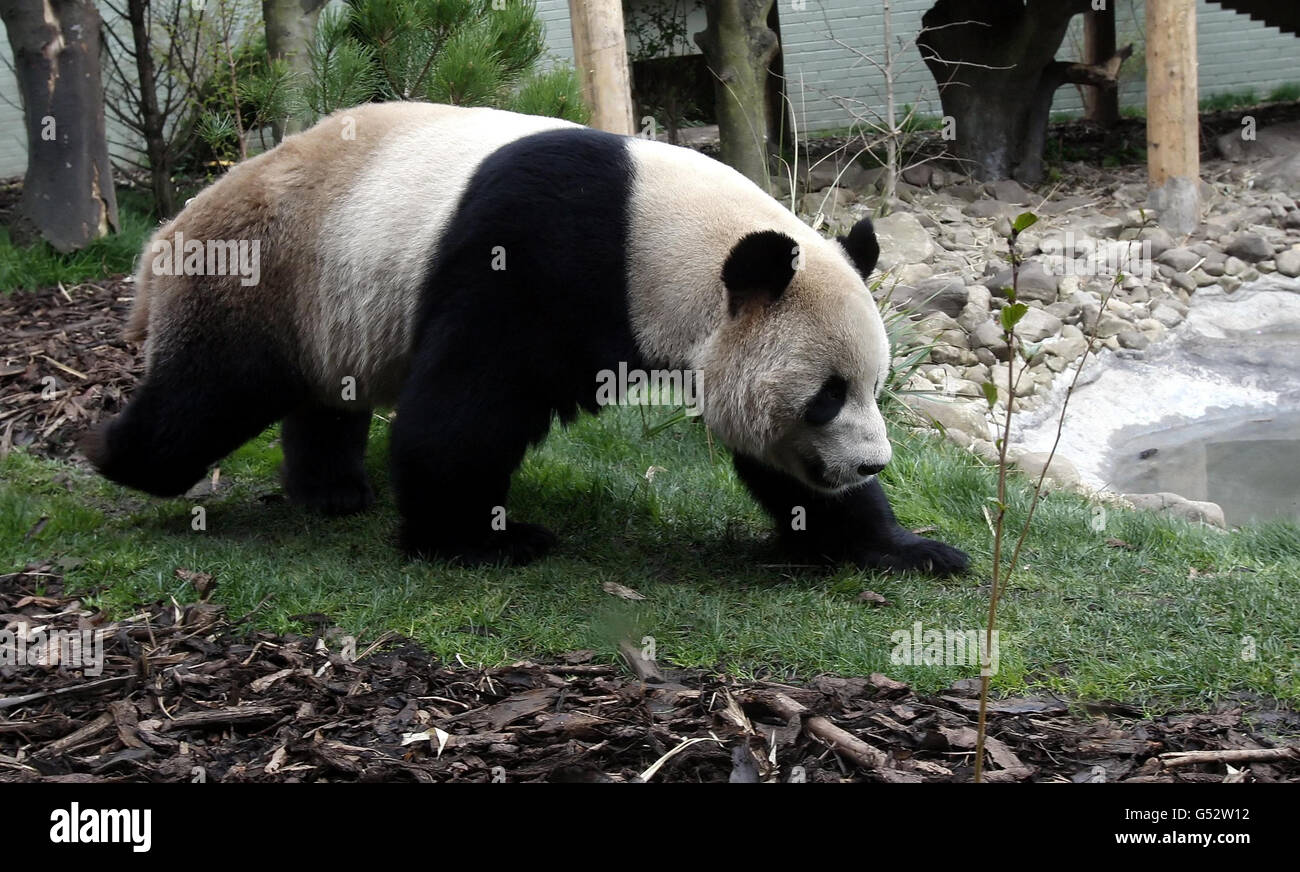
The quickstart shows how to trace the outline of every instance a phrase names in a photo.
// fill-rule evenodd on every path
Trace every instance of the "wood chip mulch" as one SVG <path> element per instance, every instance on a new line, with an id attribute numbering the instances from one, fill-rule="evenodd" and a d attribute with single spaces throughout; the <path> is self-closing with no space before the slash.
<path id="1" fill-rule="evenodd" d="M 144 604 L 127 618 L 112 620 L 63 588 L 64 561 L 31 565 L 0 580 L 0 782 L 233 781 L 245 782 L 378 781 L 455 782 L 522 781 L 692 782 L 813 781 L 935 782 L 971 780 L 978 682 L 966 680 L 930 697 L 879 674 L 864 678 L 816 678 L 805 687 L 768 681 L 741 681 L 711 672 L 673 670 L 643 659 L 629 643 L 620 665 L 597 663 L 592 651 L 574 652 L 549 663 L 522 662 L 491 669 L 438 661 L 411 641 L 389 636 L 366 642 L 343 636 L 323 615 L 300 615 L 307 633 L 278 635 L 253 629 L 209 600 L 216 582 L 207 573 L 176 569 L 194 590 L 194 602 Z M 1068 707 L 1061 699 L 1029 698 L 992 701 L 986 775 L 990 781 L 1300 782 L 1300 714 L 1237 703 L 1210 713 L 1176 713 L 1148 720 L 1124 706 Z M 50 665 L 54 631 L 81 631 L 82 651 L 64 643 L 62 664 Z"/>
<path id="2" fill-rule="evenodd" d="M 121 334 L 133 293 L 133 285 L 122 277 L 65 288 L 60 287 L 0 296 L 0 425 L 0 457 L 17 446 L 40 456 L 75 459 L 76 441 L 80 434 L 98 421 L 116 414 L 142 374 L 137 346 L 122 339 Z"/>

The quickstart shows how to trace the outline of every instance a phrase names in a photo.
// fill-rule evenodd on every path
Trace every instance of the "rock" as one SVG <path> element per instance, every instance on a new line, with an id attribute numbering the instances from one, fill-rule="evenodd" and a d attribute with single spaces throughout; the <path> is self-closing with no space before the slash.
<path id="1" fill-rule="evenodd" d="M 906 394 L 902 396 L 903 403 L 928 423 L 936 423 L 946 430 L 959 430 L 977 439 L 986 439 L 988 435 L 988 427 L 986 413 L 987 404 L 982 400 L 974 402 L 939 400 L 923 396 Z"/>
<path id="2" fill-rule="evenodd" d="M 1042 349 L 1047 354 L 1061 359 L 1068 363 L 1082 356 L 1087 349 L 1087 340 L 1081 337 L 1076 338 L 1063 336 L 1056 338 L 1048 339 L 1043 342 Z"/>
<path id="3" fill-rule="evenodd" d="M 1227 246 L 1226 252 L 1244 261 L 1255 262 L 1272 257 L 1273 253 L 1272 245 L 1259 234 L 1244 232 L 1234 236 Z"/>
<path id="4" fill-rule="evenodd" d="M 1185 247 L 1176 247 L 1167 249 L 1159 255 L 1154 255 L 1158 263 L 1168 265 L 1179 273 L 1185 273 L 1198 263 L 1202 258 L 1199 254 Z"/>
<path id="5" fill-rule="evenodd" d="M 1063 320 L 1037 307 L 1030 307 L 1015 328 L 1015 332 L 1021 341 L 1033 343 L 1041 341 L 1058 333 L 1063 325 Z"/>
<path id="6" fill-rule="evenodd" d="M 855 162 L 844 165 L 832 159 L 820 160 L 808 169 L 802 180 L 804 189 L 812 192 L 833 186 L 848 188 L 858 191 L 864 191 L 872 188 L 883 172 L 882 168 L 867 169 Z"/>
<path id="7" fill-rule="evenodd" d="M 1227 160 L 1237 162 L 1283 155 L 1288 156 L 1300 153 L 1300 121 L 1285 122 L 1256 128 L 1254 139 L 1247 140 L 1242 135 L 1242 130 L 1233 130 L 1216 138 L 1215 143 L 1220 154 Z"/>
<path id="8" fill-rule="evenodd" d="M 1268 190 L 1286 192 L 1295 195 L 1300 194 L 1300 151 L 1291 154 L 1281 156 L 1265 161 L 1257 166 L 1257 175 L 1254 183 L 1257 190 Z"/>
<path id="9" fill-rule="evenodd" d="M 1051 458 L 1050 467 L 1047 467 L 1049 455 L 1045 452 L 1025 452 L 1017 455 L 1015 465 L 1035 483 L 1042 474 L 1046 466 L 1048 470 L 1044 483 L 1053 483 L 1059 488 L 1077 488 L 1080 484 L 1080 476 L 1074 464 L 1063 456 L 1057 455 Z"/>
<path id="10" fill-rule="evenodd" d="M 986 185 L 986 189 L 995 199 L 1004 203 L 1019 205 L 1025 205 L 1031 202 L 1032 196 L 1026 189 L 1013 179 L 1001 179 Z"/>
<path id="11" fill-rule="evenodd" d="M 1007 218 L 1014 217 L 1019 211 L 1016 207 L 994 200 L 985 200 L 981 199 L 971 203 L 963 209 L 965 215 L 975 218 Z"/>
<path id="12" fill-rule="evenodd" d="M 957 320 L 959 325 L 968 332 L 972 332 L 981 324 L 989 320 L 991 312 L 990 307 L 991 295 L 984 285 L 970 285 L 966 287 L 967 295 L 967 303 Z"/>
<path id="13" fill-rule="evenodd" d="M 1159 512 L 1193 522 L 1198 522 L 1226 528 L 1226 524 L 1222 508 L 1213 502 L 1197 501 L 1189 500 L 1177 494 L 1163 492 L 1151 494 L 1126 494 L 1122 496 L 1138 509 Z"/>
<path id="14" fill-rule="evenodd" d="M 1187 274 L 1197 287 L 1204 287 L 1218 283 L 1219 278 L 1198 267 Z"/>
<path id="15" fill-rule="evenodd" d="M 1150 243 L 1150 257 L 1155 258 L 1174 247 L 1174 240 L 1168 231 L 1160 227 L 1146 227 L 1139 232 L 1138 239 Z"/>
<path id="16" fill-rule="evenodd" d="M 981 362 L 985 362 L 979 354 L 980 349 L 990 351 L 996 359 L 1004 359 L 1008 353 L 1008 348 L 1001 327 L 991 319 L 979 325 L 970 335 L 970 343 Z"/>
<path id="17" fill-rule="evenodd" d="M 931 348 L 930 359 L 936 364 L 947 364 L 955 366 L 964 366 L 976 363 L 978 359 L 975 353 L 964 347 L 965 341 L 965 336 L 963 333 L 963 342 L 959 344 L 937 343 Z"/>
<path id="18" fill-rule="evenodd" d="M 1046 270 L 1041 263 L 1035 260 L 1028 260 L 1021 265 L 1017 282 L 1018 299 L 1037 301 L 1050 304 L 1057 301 L 1060 279 Z M 994 296 L 1002 297 L 1006 296 L 1004 289 L 1012 285 L 1012 271 L 1008 268 L 995 273 L 985 284 Z"/>
<path id="19" fill-rule="evenodd" d="M 1173 328 L 1182 322 L 1185 315 L 1175 307 L 1166 302 L 1161 302 L 1152 308 L 1151 313 L 1152 318 L 1167 328 Z"/>
<path id="20" fill-rule="evenodd" d="M 1054 316 L 1060 319 L 1066 324 L 1077 323 L 1081 312 L 1081 303 L 1071 300 L 1063 300 L 1045 307 L 1045 311 Z"/>
<path id="21" fill-rule="evenodd" d="M 908 183 L 920 187 L 930 187 L 933 176 L 933 169 L 930 164 L 923 162 L 908 167 L 902 171 L 902 178 Z"/>
<path id="22" fill-rule="evenodd" d="M 1136 329 L 1125 329 L 1120 331 L 1117 336 L 1120 346 L 1124 348 L 1141 351 L 1146 349 L 1150 345 L 1150 341 L 1144 333 Z"/>
<path id="23" fill-rule="evenodd" d="M 855 199 L 851 191 L 841 187 L 829 187 L 823 190 L 806 194 L 800 199 L 800 210 L 805 214 L 813 216 L 819 213 L 829 216 L 844 211 Z"/>
<path id="24" fill-rule="evenodd" d="M 1025 397 L 1033 394 L 1036 387 L 1036 382 L 1024 360 L 1016 359 L 1014 369 L 1011 374 L 1011 378 L 1014 384 L 1016 397 Z M 1008 382 L 1008 362 L 1001 362 L 990 368 L 990 379 L 998 389 L 999 398 L 1005 399 Z"/>
<path id="25" fill-rule="evenodd" d="M 1135 326 L 1141 331 L 1152 344 L 1160 342 L 1165 336 L 1167 332 L 1167 328 L 1160 321 L 1150 318 L 1138 320 Z"/>
<path id="26" fill-rule="evenodd" d="M 1107 339 L 1115 337 L 1122 331 L 1129 327 L 1129 323 L 1108 306 L 1105 312 L 1100 312 L 1100 304 L 1095 302 L 1086 304 L 1082 308 L 1082 325 L 1085 332 L 1090 334 L 1094 332 L 1098 338 Z"/>
<path id="27" fill-rule="evenodd" d="M 1192 292 L 1196 289 L 1197 285 L 1196 281 L 1186 272 L 1176 272 L 1170 278 L 1170 282 L 1176 287 L 1188 292 Z"/>
<path id="28" fill-rule="evenodd" d="M 935 255 L 935 246 L 931 237 L 915 216 L 907 212 L 895 212 L 875 220 L 874 225 L 881 252 L 879 267 L 883 271 L 905 264 L 913 264 L 927 261 Z"/>
<path id="29" fill-rule="evenodd" d="M 1288 277 L 1300 277 L 1300 248 L 1293 247 L 1279 253 L 1276 257 L 1275 262 L 1276 271 Z"/>
<path id="30" fill-rule="evenodd" d="M 1234 256 L 1230 256 L 1224 261 L 1221 273 L 1216 273 L 1219 275 L 1225 274 L 1233 276 L 1239 276 L 1248 269 L 1246 263 L 1240 259 Z M 1215 274 L 1207 262 L 1206 271 L 1211 274 Z"/>
<path id="31" fill-rule="evenodd" d="M 895 287 L 891 293 L 891 300 L 900 306 L 911 311 L 924 313 L 941 312 L 953 318 L 961 314 L 966 305 L 968 297 L 966 286 L 960 279 L 949 277 L 925 278 L 914 286 L 901 284 Z"/>

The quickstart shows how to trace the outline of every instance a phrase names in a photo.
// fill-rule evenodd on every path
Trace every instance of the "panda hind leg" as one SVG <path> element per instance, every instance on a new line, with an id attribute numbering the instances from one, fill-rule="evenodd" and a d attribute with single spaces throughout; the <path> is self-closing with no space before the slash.
<path id="1" fill-rule="evenodd" d="M 851 562 L 860 568 L 921 572 L 939 576 L 959 574 L 968 569 L 969 557 L 957 548 L 916 534 L 898 524 L 878 478 L 843 494 L 830 495 L 817 492 L 800 482 L 749 457 L 737 454 L 733 459 L 737 473 L 774 521 L 783 549 L 796 560 L 814 562 Z"/>
<path id="2" fill-rule="evenodd" d="M 283 419 L 281 436 L 285 460 L 282 472 L 284 489 L 290 500 L 320 514 L 332 516 L 353 514 L 366 510 L 373 502 L 373 492 L 364 467 L 364 459 L 372 413 L 369 407 L 348 412 L 309 404 L 296 410 Z"/>

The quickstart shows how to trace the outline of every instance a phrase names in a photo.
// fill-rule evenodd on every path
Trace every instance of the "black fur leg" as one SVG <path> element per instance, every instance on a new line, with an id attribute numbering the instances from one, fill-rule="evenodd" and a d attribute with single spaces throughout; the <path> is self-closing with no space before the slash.
<path id="1" fill-rule="evenodd" d="M 821 562 L 851 561 L 861 568 L 923 571 L 939 576 L 964 572 L 969 564 L 964 552 L 940 542 L 916 535 L 897 523 L 883 490 L 877 479 L 843 494 L 829 495 L 817 492 L 790 476 L 769 468 L 748 456 L 736 455 L 734 461 L 737 472 L 759 502 L 774 520 L 783 546 L 798 561 Z"/>
<path id="2" fill-rule="evenodd" d="M 156 349 L 150 370 L 120 415 L 87 434 L 81 442 L 82 451 L 103 475 L 120 484 L 162 497 L 178 496 L 190 488 L 212 465 L 275 422 L 299 402 L 303 390 L 291 367 L 269 350 L 275 345 L 266 338 L 246 333 L 238 342 L 214 335 L 186 336 L 183 347 Z"/>
<path id="3" fill-rule="evenodd" d="M 283 471 L 284 488 L 290 500 L 325 515 L 346 515 L 363 511 L 373 503 L 373 493 L 364 468 L 364 457 L 372 410 L 344 411 L 308 405 L 285 417 L 282 427 L 282 439 L 285 461 Z"/>
<path id="4" fill-rule="evenodd" d="M 478 360 L 481 351 L 471 352 L 434 330 L 418 353 L 399 402 L 391 439 L 393 485 L 402 517 L 401 545 L 410 556 L 448 560 L 466 565 L 497 564 L 522 565 L 540 557 L 552 546 L 556 538 L 546 529 L 514 520 L 505 510 L 511 475 L 521 462 L 528 445 L 546 436 L 552 413 L 544 385 L 533 384 L 516 373 L 502 373 L 499 362 Z"/>

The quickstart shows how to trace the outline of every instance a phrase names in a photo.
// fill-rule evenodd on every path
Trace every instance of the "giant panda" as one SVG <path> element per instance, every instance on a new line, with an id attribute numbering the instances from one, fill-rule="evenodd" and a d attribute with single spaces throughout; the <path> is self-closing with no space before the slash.
<path id="1" fill-rule="evenodd" d="M 871 223 L 865 219 L 837 241 L 824 239 L 739 173 L 697 152 L 641 138 L 617 136 L 562 121 L 495 110 L 390 102 L 341 111 L 234 168 L 154 234 L 142 253 L 127 336 L 144 342 L 145 376 L 123 412 L 87 437 L 83 450 L 108 479 L 161 497 L 183 494 L 213 463 L 281 419 L 285 491 L 291 500 L 328 515 L 362 511 L 373 499 L 362 461 L 373 407 L 396 405 L 390 443 L 393 487 L 402 518 L 400 540 L 409 555 L 470 563 L 527 563 L 548 551 L 555 537 L 541 526 L 502 517 L 512 472 L 557 417 L 597 410 L 595 373 L 625 365 L 700 371 L 703 420 L 733 452 L 736 472 L 775 521 L 790 558 L 947 574 L 966 568 L 965 553 L 900 527 L 876 477 L 892 456 L 877 400 L 891 360 L 886 330 L 864 282 L 880 253 Z M 256 274 L 221 274 L 201 248 L 255 242 Z M 199 258 L 180 257 L 198 243 Z"/>

